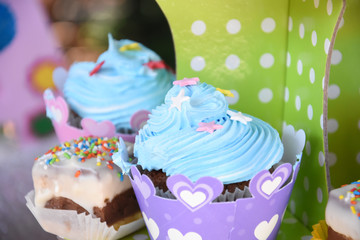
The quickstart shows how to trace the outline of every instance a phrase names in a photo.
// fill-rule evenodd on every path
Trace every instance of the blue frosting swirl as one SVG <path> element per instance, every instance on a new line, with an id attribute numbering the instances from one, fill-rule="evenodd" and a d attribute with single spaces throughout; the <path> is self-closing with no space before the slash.
<path id="1" fill-rule="evenodd" d="M 259 171 L 270 168 L 281 160 L 283 153 L 283 146 L 277 131 L 264 121 L 246 114 L 242 114 L 253 119 L 245 124 L 237 120 L 233 120 L 228 113 L 228 105 L 223 94 L 210 85 L 202 83 L 196 85 L 181 87 L 177 85 L 172 88 L 165 97 L 165 103 L 153 110 L 148 121 L 136 138 L 134 149 L 134 153 L 138 160 L 137 164 L 148 170 L 163 170 L 167 175 L 182 174 L 188 177 L 194 182 L 204 176 L 216 177 L 225 184 L 240 182 L 252 179 Z M 187 101 L 182 102 L 181 111 L 176 108 L 171 108 L 172 98 L 177 96 L 183 88 L 186 95 L 191 98 Z M 203 131 L 197 131 L 200 122 L 213 122 L 223 127 L 211 133 Z M 128 171 L 132 164 L 123 160 L 115 155 L 114 160 L 124 169 Z"/>
<path id="2" fill-rule="evenodd" d="M 92 62 L 81 62 L 75 63 L 70 67 L 67 78 L 64 85 L 63 93 L 66 100 L 69 105 L 79 116 L 83 117 L 91 118 L 97 121 L 109 120 L 113 122 L 117 129 L 122 128 L 130 128 L 130 118 L 136 111 L 143 110 L 150 110 L 164 102 L 162 101 L 167 91 L 171 88 L 171 84 L 175 77 L 173 73 L 167 69 L 152 69 L 145 65 L 151 61 L 160 61 L 161 59 L 156 53 L 139 43 L 140 49 L 120 51 L 119 49 L 124 46 L 136 43 L 130 40 L 122 40 L 116 41 L 109 35 L 109 49 L 100 55 L 96 63 Z M 99 71 L 95 74 L 91 76 L 89 74 L 100 62 L 105 61 Z"/>

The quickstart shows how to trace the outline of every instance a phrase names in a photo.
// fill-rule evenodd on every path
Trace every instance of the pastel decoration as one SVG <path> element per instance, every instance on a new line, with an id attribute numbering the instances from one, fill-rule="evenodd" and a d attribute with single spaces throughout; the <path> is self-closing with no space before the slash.
<path id="1" fill-rule="evenodd" d="M 81 125 L 84 131 L 85 135 L 89 136 L 96 136 L 101 137 L 110 136 L 114 136 L 116 131 L 115 126 L 113 125 L 111 121 L 107 121 L 97 122 L 94 120 L 89 118 L 85 118 L 81 120 Z"/>
<path id="2" fill-rule="evenodd" d="M 208 123 L 202 122 L 199 123 L 199 127 L 195 130 L 198 131 L 205 131 L 209 133 L 213 133 L 215 130 L 223 128 L 223 126 L 218 124 L 214 124 L 216 123 L 213 121 Z"/>
<path id="3" fill-rule="evenodd" d="M 252 118 L 244 115 L 240 112 L 236 112 L 229 110 L 228 109 L 227 114 L 228 114 L 230 115 L 230 119 L 237 121 L 239 121 L 244 124 L 246 125 L 248 121 L 249 122 L 252 121 Z"/>
<path id="4" fill-rule="evenodd" d="M 60 142 L 64 142 L 81 137 L 87 136 L 110 137 L 116 136 L 120 137 L 125 141 L 130 142 L 134 142 L 135 138 L 135 134 L 124 134 L 116 133 L 115 127 L 112 122 L 108 121 L 104 121 L 98 122 L 92 119 L 88 118 L 82 118 L 81 123 L 82 128 L 77 128 L 69 124 L 69 109 L 68 105 L 62 96 L 55 96 L 53 92 L 49 88 L 43 93 L 43 98 L 45 102 L 47 115 L 51 120 L 58 138 L 59 138 Z"/>
<path id="5" fill-rule="evenodd" d="M 178 111 L 181 111 L 181 106 L 183 102 L 191 100 L 189 96 L 185 96 L 185 91 L 183 88 L 176 97 L 171 97 L 172 103 L 169 108 L 170 111 L 173 107 L 174 108 L 178 109 Z"/>
<path id="6" fill-rule="evenodd" d="M 130 119 L 130 124 L 131 128 L 137 131 L 141 129 L 148 119 L 150 117 L 148 117 L 150 113 L 148 110 L 142 110 L 135 112 Z"/>
<path id="7" fill-rule="evenodd" d="M 20 144 L 25 144 L 40 140 L 37 130 L 33 125 L 38 118 L 45 119 L 45 109 L 42 98 L 42 94 L 45 88 L 52 86 L 51 75 L 51 71 L 57 66 L 62 65 L 62 56 L 58 49 L 54 36 L 40 2 L 35 0 L 29 0 L 21 2 L 9 0 L 2 0 L 0 3 L 0 64 L 1 68 L 0 79 L 0 124 L 2 127 L 8 124 L 14 127 L 14 133 L 7 137 L 15 139 Z M 44 129 L 46 132 L 51 133 L 51 128 Z"/>
<path id="8" fill-rule="evenodd" d="M 188 208 L 192 211 L 195 211 L 207 204 L 211 203 L 218 195 L 222 192 L 223 186 L 219 181 L 214 178 L 208 177 L 204 177 L 193 183 L 187 178 L 182 175 L 176 175 L 169 177 L 167 181 L 167 185 L 176 198 Z"/>
<path id="9" fill-rule="evenodd" d="M 177 80 L 173 82 L 174 85 L 178 85 L 184 87 L 182 86 L 194 85 L 198 83 L 199 82 L 199 78 L 195 77 L 197 78 L 185 78 L 181 80 Z"/>
<path id="10" fill-rule="evenodd" d="M 250 191 L 253 192 L 258 193 L 262 195 L 262 197 L 269 199 L 273 193 L 279 190 L 292 173 L 292 168 L 291 164 L 287 163 L 286 163 L 284 164 L 283 164 L 279 167 L 271 174 L 267 171 L 266 170 L 262 171 L 262 174 L 260 174 L 256 175 L 250 183 Z M 257 186 L 252 184 L 257 183 Z"/>

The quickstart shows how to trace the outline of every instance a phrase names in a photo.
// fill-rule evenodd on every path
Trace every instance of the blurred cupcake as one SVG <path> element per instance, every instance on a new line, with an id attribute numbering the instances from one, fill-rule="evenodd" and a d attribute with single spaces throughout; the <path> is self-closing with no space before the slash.
<path id="1" fill-rule="evenodd" d="M 328 240 L 360 240 L 360 180 L 344 185 L 339 188 L 330 191 L 329 198 L 327 203 L 325 215 L 326 219 L 326 223 L 328 226 L 327 232 Z"/>
<path id="2" fill-rule="evenodd" d="M 180 236 L 196 239 L 275 239 L 296 175 L 299 162 L 281 163 L 284 149 L 277 131 L 265 122 L 252 116 L 229 109 L 223 94 L 210 85 L 199 82 L 199 78 L 193 78 L 175 81 L 165 98 L 165 103 L 153 110 L 147 123 L 136 138 L 134 152 L 137 158 L 131 163 L 118 154 L 114 155 L 114 162 L 131 175 L 132 183 L 146 224 L 152 239 L 170 239 Z"/>
<path id="3" fill-rule="evenodd" d="M 112 154 L 118 151 L 118 139 L 89 138 L 69 141 L 53 148 L 35 161 L 33 166 L 32 173 L 34 185 L 34 190 L 27 195 L 27 204 L 44 230 L 64 238 L 71 239 L 116 239 L 139 229 L 143 224 L 140 211 L 128 176 L 124 176 L 122 170 L 111 161 Z M 124 158 L 128 157 L 124 143 L 121 139 L 120 152 Z"/>
<path id="4" fill-rule="evenodd" d="M 56 86 L 64 96 L 56 98 L 49 89 L 44 94 L 48 116 L 52 119 L 57 135 L 62 142 L 88 134 L 98 136 L 112 137 L 116 134 L 123 137 L 125 141 L 133 141 L 136 133 L 147 119 L 147 115 L 151 109 L 162 103 L 164 97 L 174 79 L 174 74 L 156 53 L 139 43 L 129 40 L 115 40 L 109 34 L 109 49 L 100 55 L 96 63 L 92 62 L 77 62 L 71 66 L 68 72 L 61 68 L 55 70 L 53 76 Z"/>

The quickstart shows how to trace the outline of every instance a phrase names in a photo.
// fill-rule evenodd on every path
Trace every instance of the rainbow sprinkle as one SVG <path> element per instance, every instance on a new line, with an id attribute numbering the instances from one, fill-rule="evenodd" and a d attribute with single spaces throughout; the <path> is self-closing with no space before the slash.
<path id="1" fill-rule="evenodd" d="M 73 143 L 66 142 L 60 145 L 56 146 L 45 153 L 44 157 L 45 163 L 48 166 L 54 164 L 54 162 L 67 161 L 72 159 L 76 159 L 81 163 L 85 163 L 89 159 L 96 159 L 94 165 L 99 167 L 104 165 L 101 163 L 105 161 L 104 166 L 113 171 L 115 166 L 111 158 L 111 156 L 118 151 L 117 146 L 119 140 L 115 137 L 111 138 L 107 138 L 91 137 L 85 138 L 81 137 L 78 139 L 73 141 Z M 77 178 L 81 175 L 81 171 L 79 170 L 73 175 Z M 35 160 L 39 160 L 38 156 Z M 121 176 L 120 179 L 124 179 Z"/>
<path id="2" fill-rule="evenodd" d="M 357 212 L 355 208 L 355 205 L 360 204 L 360 180 L 350 183 L 355 185 L 355 187 L 348 191 L 347 190 L 346 196 L 342 195 L 339 196 L 340 201 L 341 200 L 343 199 L 351 204 L 350 208 L 353 214 L 355 214 L 360 220 L 360 212 Z M 342 187 L 346 186 L 348 185 L 342 185 Z"/>
<path id="3" fill-rule="evenodd" d="M 105 60 L 101 62 L 95 66 L 93 70 L 89 73 L 89 76 L 91 76 L 98 72 L 102 66 L 105 62 Z"/>

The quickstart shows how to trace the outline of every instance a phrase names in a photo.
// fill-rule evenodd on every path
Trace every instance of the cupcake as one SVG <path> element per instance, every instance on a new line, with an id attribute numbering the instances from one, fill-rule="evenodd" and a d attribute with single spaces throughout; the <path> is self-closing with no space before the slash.
<path id="1" fill-rule="evenodd" d="M 121 235 L 127 234 L 138 229 L 142 226 L 143 220 L 129 179 L 118 166 L 114 165 L 111 158 L 112 154 L 118 152 L 118 138 L 111 139 L 90 137 L 88 138 L 81 138 L 67 142 L 53 148 L 43 155 L 35 160 L 32 170 L 34 188 L 33 199 L 28 195 L 28 205 L 43 228 L 49 232 L 69 239 L 94 239 L 95 235 L 101 236 L 112 232 L 112 239 L 116 239 Z M 128 157 L 124 142 L 120 139 L 121 147 L 119 152 L 124 158 Z M 91 233 L 86 232 L 85 228 L 90 228 Z M 88 223 L 82 222 L 87 216 Z M 89 237 L 85 238 L 87 233 Z"/>
<path id="2" fill-rule="evenodd" d="M 152 239 L 171 239 L 177 236 L 187 236 L 192 239 L 275 239 L 298 169 L 298 162 L 293 166 L 289 163 L 281 163 L 284 149 L 278 132 L 267 123 L 253 116 L 230 109 L 223 94 L 212 86 L 205 83 L 199 83 L 198 77 L 175 81 L 173 86 L 166 95 L 164 103 L 153 110 L 147 123 L 139 132 L 135 142 L 134 151 L 135 158 L 131 163 L 118 154 L 114 154 L 114 162 L 129 174 L 146 224 Z"/>
<path id="3" fill-rule="evenodd" d="M 156 53 L 139 43 L 127 39 L 115 41 L 109 33 L 109 45 L 108 50 L 101 54 L 96 62 L 77 62 L 73 64 L 67 73 L 64 69 L 56 69 L 53 75 L 55 84 L 63 96 L 66 107 L 58 108 L 51 103 L 55 98 L 49 89 L 44 95 L 48 115 L 53 121 L 55 130 L 61 141 L 65 141 L 89 133 L 96 136 L 104 136 L 111 137 L 109 132 L 125 135 L 124 141 L 127 135 L 131 135 L 133 140 L 136 133 L 146 119 L 150 110 L 161 103 L 166 93 L 170 88 L 175 75 Z M 103 121 L 106 127 L 99 126 Z M 60 115 L 62 122 L 58 121 Z"/>
<path id="4" fill-rule="evenodd" d="M 337 189 L 330 191 L 329 198 L 327 203 L 325 215 L 326 219 L 326 223 L 328 226 L 328 240 L 360 240 L 360 180 L 349 184 L 345 185 Z"/>

